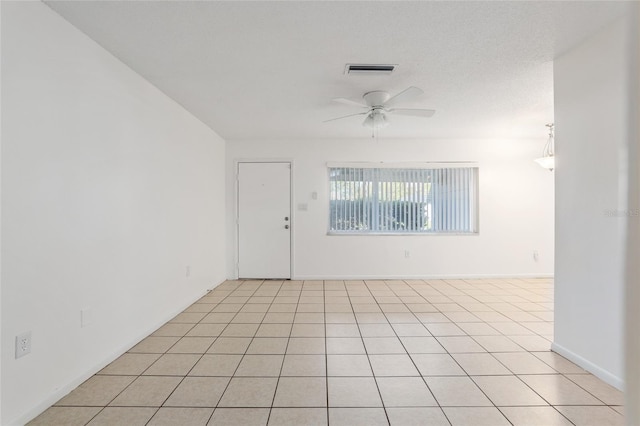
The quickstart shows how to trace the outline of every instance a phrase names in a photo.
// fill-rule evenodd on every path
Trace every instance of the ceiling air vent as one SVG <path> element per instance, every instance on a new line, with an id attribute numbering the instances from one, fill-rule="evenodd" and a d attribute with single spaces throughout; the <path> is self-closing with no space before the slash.
<path id="1" fill-rule="evenodd" d="M 390 74 L 393 72 L 396 66 L 395 64 L 347 64 L 345 68 L 345 74 L 364 74 L 369 75 Z"/>

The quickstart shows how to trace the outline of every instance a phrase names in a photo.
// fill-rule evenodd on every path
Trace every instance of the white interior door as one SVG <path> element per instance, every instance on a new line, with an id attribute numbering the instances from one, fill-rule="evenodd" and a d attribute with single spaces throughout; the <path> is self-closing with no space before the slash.
<path id="1" fill-rule="evenodd" d="M 290 279 L 291 273 L 291 164 L 287 162 L 271 163 L 257 163 L 243 162 L 238 164 L 238 270 L 239 278 L 267 278 Z"/>

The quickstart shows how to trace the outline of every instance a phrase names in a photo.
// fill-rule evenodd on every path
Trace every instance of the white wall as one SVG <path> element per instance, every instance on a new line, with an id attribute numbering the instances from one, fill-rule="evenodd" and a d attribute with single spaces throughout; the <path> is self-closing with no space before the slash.
<path id="1" fill-rule="evenodd" d="M 235 161 L 241 159 L 293 159 L 294 190 L 292 228 L 294 233 L 294 279 L 325 278 L 378 278 L 516 276 L 534 276 L 551 275 L 553 270 L 553 174 L 535 164 L 532 159 L 540 156 L 546 140 L 546 129 L 541 123 L 541 138 L 534 140 L 387 140 L 383 139 L 280 141 L 234 141 L 227 144 L 228 265 L 228 277 L 235 277 L 236 234 L 235 219 Z M 327 161 L 376 161 L 397 162 L 420 161 L 478 161 L 480 170 L 480 235 L 474 236 L 328 236 L 328 175 L 326 165 Z M 308 211 L 297 211 L 298 203 L 308 203 Z M 533 261 L 533 250 L 540 252 L 540 262 Z M 310 198 L 313 191 L 318 193 L 317 201 Z M 410 259 L 404 258 L 405 249 L 410 251 Z"/>
<path id="2" fill-rule="evenodd" d="M 624 212 L 627 208 L 627 157 L 629 90 L 629 67 L 625 24 L 621 21 L 607 27 L 555 61 L 554 69 L 556 141 L 556 217 L 555 334 L 554 349 L 613 385 L 621 388 L 623 383 L 624 305 L 623 265 L 626 218 L 609 214 L 610 210 Z"/>
<path id="3" fill-rule="evenodd" d="M 225 278 L 224 140 L 40 2 L 2 3 L 2 347 L 2 425 L 22 424 L 190 303 Z M 14 360 L 14 335 L 32 330 L 32 354 Z M 80 328 L 80 309 L 91 308 L 94 320 L 88 327 Z M 184 277 L 186 264 L 192 266 L 191 278 Z"/>
<path id="4" fill-rule="evenodd" d="M 639 260 L 640 256 L 640 26 L 640 6 L 636 5 L 634 13 L 630 14 L 631 19 L 630 34 L 631 39 L 629 56 L 631 60 L 630 73 L 631 78 L 630 85 L 635 96 L 632 101 L 628 114 L 632 128 L 629 140 L 629 210 L 636 213 L 633 220 L 629 219 L 627 224 L 626 283 L 626 304 L 625 397 L 625 417 L 629 425 L 640 424 L 640 361 L 640 336 L 638 332 L 638 324 L 640 324 L 640 266 Z"/>

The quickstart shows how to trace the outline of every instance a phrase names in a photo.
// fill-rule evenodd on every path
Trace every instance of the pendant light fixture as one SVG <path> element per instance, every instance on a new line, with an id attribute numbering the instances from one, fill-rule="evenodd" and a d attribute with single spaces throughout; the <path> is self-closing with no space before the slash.
<path id="1" fill-rule="evenodd" d="M 555 165 L 554 152 L 554 124 L 552 123 L 545 126 L 549 128 L 549 136 L 546 144 L 543 150 L 543 157 L 533 160 L 537 163 L 542 167 L 551 171 L 553 170 Z"/>

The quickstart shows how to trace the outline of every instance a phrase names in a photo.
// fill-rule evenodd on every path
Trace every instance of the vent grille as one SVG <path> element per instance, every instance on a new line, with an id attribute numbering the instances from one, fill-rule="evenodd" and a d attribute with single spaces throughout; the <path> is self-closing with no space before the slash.
<path id="1" fill-rule="evenodd" d="M 391 74 L 397 66 L 394 64 L 346 64 L 345 70 L 345 74 Z"/>

